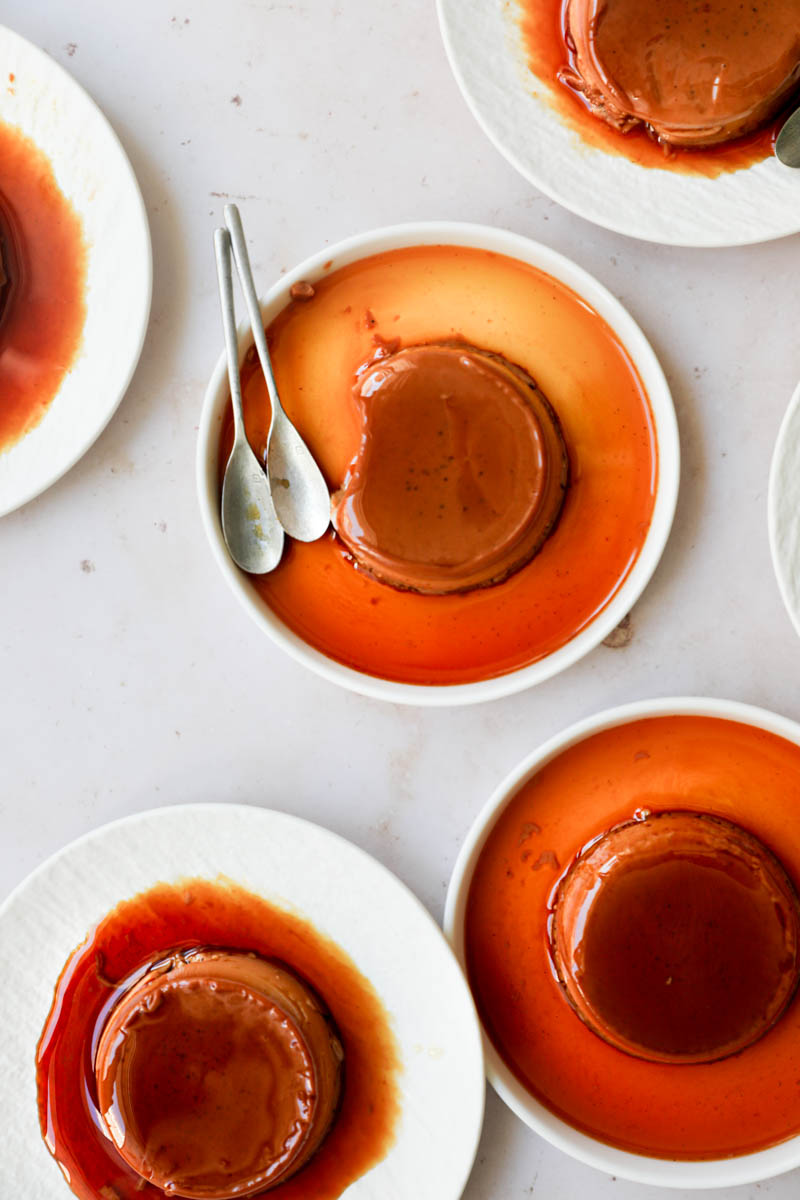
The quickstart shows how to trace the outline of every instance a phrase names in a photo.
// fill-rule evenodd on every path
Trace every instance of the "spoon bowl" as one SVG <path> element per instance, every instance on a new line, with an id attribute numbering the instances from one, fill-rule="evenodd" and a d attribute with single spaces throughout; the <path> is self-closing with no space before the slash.
<path id="1" fill-rule="evenodd" d="M 790 115 L 784 123 L 778 135 L 775 145 L 775 155 L 784 165 L 793 168 L 800 168 L 800 108 L 796 108 Z"/>
<path id="2" fill-rule="evenodd" d="M 241 569 L 254 574 L 266 574 L 276 567 L 282 555 L 285 535 L 276 515 L 268 481 L 264 471 L 249 444 L 245 430 L 239 366 L 238 343 L 235 323 L 231 263 L 231 239 L 226 229 L 216 229 L 215 234 L 215 247 L 226 348 L 228 376 L 234 419 L 234 443 L 224 474 L 221 502 L 221 519 L 224 538 L 232 558 Z"/>
<path id="3" fill-rule="evenodd" d="M 229 232 L 241 286 L 248 310 L 255 344 L 270 398 L 271 418 L 267 442 L 267 472 L 274 508 L 282 527 L 290 537 L 300 541 L 315 541 L 324 534 L 330 522 L 330 493 L 320 469 L 303 440 L 283 409 L 275 381 L 240 215 L 236 205 L 225 206 L 225 220 Z"/>

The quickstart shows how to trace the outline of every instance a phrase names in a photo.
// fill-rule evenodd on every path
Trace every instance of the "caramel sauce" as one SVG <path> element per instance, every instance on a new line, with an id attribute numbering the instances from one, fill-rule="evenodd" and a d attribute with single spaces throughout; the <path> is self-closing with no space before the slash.
<path id="1" fill-rule="evenodd" d="M 372 987 L 342 951 L 303 920 L 230 883 L 192 879 L 177 885 L 162 884 L 117 906 L 71 956 L 61 976 L 37 1052 L 37 1080 L 42 1134 L 74 1193 L 82 1200 L 131 1200 L 165 1194 L 128 1166 L 102 1131 L 95 1075 L 95 1059 L 105 1023 L 134 981 L 165 957 L 202 947 L 234 948 L 284 963 L 322 997 L 334 1021 L 344 1049 L 344 1085 L 338 1114 L 328 1135 L 309 1162 L 292 1179 L 250 1194 L 284 1200 L 332 1200 L 389 1153 L 399 1114 L 399 1057 L 389 1018 Z"/>
<path id="2" fill-rule="evenodd" d="M 705 148 L 681 148 L 660 143 L 644 126 L 623 132 L 607 124 L 591 110 L 583 94 L 561 80 L 562 73 L 568 78 L 578 74 L 575 51 L 566 31 L 565 16 L 568 0 L 517 0 L 522 31 L 531 72 L 547 87 L 547 99 L 571 129 L 575 130 L 588 145 L 629 159 L 640 166 L 712 178 L 727 172 L 744 169 L 773 155 L 776 138 L 785 117 L 785 111 L 769 119 L 762 128 L 736 140 Z"/>
<path id="3" fill-rule="evenodd" d="M 40 422 L 79 352 L 86 311 L 85 292 L 87 269 L 87 253 L 80 219 L 59 188 L 49 160 L 20 130 L 0 123 L 0 452 L 14 444 Z"/>
<path id="4" fill-rule="evenodd" d="M 512 798 L 493 826 L 476 865 L 468 899 L 465 938 L 468 976 L 486 1032 L 508 1067 L 537 1099 L 571 1125 L 602 1141 L 636 1153 L 666 1158 L 697 1160 L 735 1156 L 764 1149 L 800 1133 L 800 1006 L 796 995 L 773 1027 L 744 1051 L 712 1062 L 681 1064 L 648 1061 L 616 1049 L 586 1025 L 567 1002 L 550 955 L 551 912 L 563 874 L 586 846 L 615 826 L 632 820 L 638 811 L 708 813 L 740 826 L 776 855 L 795 887 L 800 876 L 800 843 L 796 817 L 800 800 L 800 747 L 770 733 L 727 720 L 678 716 L 638 720 L 589 737 L 551 759 Z M 729 1016 L 724 988 L 714 996 L 722 1022 Z M 597 928 L 601 940 L 615 935 L 605 923 Z M 626 976 L 616 983 L 627 990 Z M 603 1010 L 613 1018 L 612 1004 Z"/>
<path id="5" fill-rule="evenodd" d="M 420 246 L 382 253 L 345 266 L 314 282 L 314 298 L 290 302 L 267 330 L 281 401 L 321 466 L 332 492 L 343 486 L 359 453 L 363 414 L 352 393 L 358 367 L 372 358 L 379 343 L 412 346 L 456 339 L 500 355 L 532 376 L 557 413 L 570 461 L 570 484 L 556 529 L 533 560 L 497 586 L 453 595 L 420 595 L 390 587 L 359 571 L 333 531 L 314 544 L 289 543 L 277 571 L 251 581 L 263 600 L 294 633 L 327 656 L 368 674 L 414 684 L 456 684 L 496 677 L 534 662 L 567 643 L 607 605 L 626 579 L 648 535 L 658 475 L 655 433 L 647 396 L 629 356 L 607 324 L 571 290 L 532 266 L 494 253 L 455 246 Z M 246 423 L 253 450 L 263 457 L 270 405 L 257 360 L 251 353 L 241 367 Z M 220 480 L 232 445 L 232 417 L 229 410 L 220 429 Z"/>

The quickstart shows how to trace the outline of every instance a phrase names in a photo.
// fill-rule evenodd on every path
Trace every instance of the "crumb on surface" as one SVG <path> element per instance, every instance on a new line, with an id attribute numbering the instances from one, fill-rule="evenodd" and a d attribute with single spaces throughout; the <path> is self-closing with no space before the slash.
<path id="1" fill-rule="evenodd" d="M 307 301 L 313 298 L 315 294 L 315 290 L 312 284 L 304 280 L 294 282 L 290 289 L 290 295 L 292 299 L 297 300 Z"/>
<path id="2" fill-rule="evenodd" d="M 610 634 L 604 639 L 602 644 L 609 648 L 623 648 L 630 644 L 633 638 L 633 631 L 631 619 L 631 615 L 629 613 Z"/>

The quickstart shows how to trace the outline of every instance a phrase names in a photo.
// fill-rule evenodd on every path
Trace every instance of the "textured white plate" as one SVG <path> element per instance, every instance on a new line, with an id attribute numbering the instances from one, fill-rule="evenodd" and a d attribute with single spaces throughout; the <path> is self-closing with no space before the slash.
<path id="1" fill-rule="evenodd" d="M 331 832 L 287 814 L 244 806 L 197 805 L 156 810 L 110 824 L 69 845 L 22 883 L 0 909 L 0 1011 L 3 1015 L 0 1104 L 4 1151 L 0 1161 L 0 1197 L 63 1200 L 71 1195 L 39 1133 L 34 1072 L 36 1046 L 52 1001 L 55 984 L 66 959 L 98 920 L 121 900 L 162 881 L 222 875 L 309 920 L 322 933 L 337 942 L 372 983 L 390 1015 L 402 1058 L 402 1112 L 397 1139 L 386 1158 L 346 1191 L 349 1200 L 458 1200 L 471 1170 L 483 1119 L 484 1071 L 479 1026 L 466 982 L 438 927 L 414 895 L 375 860 Z"/>
<path id="2" fill-rule="evenodd" d="M 794 1137 L 768 1149 L 723 1160 L 703 1161 L 672 1161 L 631 1153 L 597 1140 L 575 1128 L 539 1101 L 513 1074 L 485 1034 L 485 1049 L 489 1082 L 511 1110 L 534 1131 L 571 1157 L 613 1176 L 648 1185 L 687 1189 L 712 1189 L 745 1185 L 770 1178 L 800 1166 L 800 1137 Z M 465 962 L 465 922 L 467 901 L 473 873 L 482 850 L 501 812 L 518 790 L 548 762 L 577 743 L 601 731 L 644 718 L 676 714 L 719 718 L 763 729 L 800 745 L 800 727 L 793 721 L 763 709 L 731 701 L 696 697 L 683 697 L 639 701 L 599 713 L 573 725 L 534 751 L 501 783 L 473 823 L 459 853 L 447 892 L 444 929 L 461 962 Z"/>
<path id="3" fill-rule="evenodd" d="M 488 137 L 525 178 L 566 208 L 608 229 L 655 242 L 692 246 L 718 246 L 754 243 L 800 231 L 800 172 L 785 168 L 773 157 L 751 167 L 709 179 L 638 166 L 625 158 L 589 146 L 565 123 L 548 99 L 550 85 L 536 77 L 528 65 L 519 20 L 518 0 L 437 0 L 442 34 L 453 71 L 469 107 Z"/>
<path id="4" fill-rule="evenodd" d="M 800 636 L 800 385 L 791 400 L 780 429 L 772 461 L 768 497 L 768 520 L 771 553 L 780 591 L 796 631 Z"/>
<path id="5" fill-rule="evenodd" d="M 0 88 L 0 122 L 19 128 L 43 151 L 52 165 L 58 185 L 80 216 L 88 248 L 87 313 L 82 342 L 77 358 L 39 425 L 4 453 L 0 453 L 0 517 L 44 491 L 78 461 L 108 423 L 125 392 L 139 357 L 150 312 L 152 269 L 150 237 L 143 201 L 129 161 L 105 117 L 78 84 L 44 53 L 7 28 L 0 26 L 0 59 L 4 75 L 14 74 L 13 88 Z"/>

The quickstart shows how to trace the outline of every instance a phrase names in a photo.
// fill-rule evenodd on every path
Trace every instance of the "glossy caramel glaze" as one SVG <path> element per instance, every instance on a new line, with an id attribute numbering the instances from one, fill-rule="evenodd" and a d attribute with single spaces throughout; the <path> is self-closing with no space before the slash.
<path id="1" fill-rule="evenodd" d="M 800 1004 L 796 995 L 774 1027 L 746 1050 L 711 1063 L 675 1065 L 649 1061 L 615 1049 L 582 1022 L 566 1000 L 550 955 L 550 916 L 561 878 L 584 848 L 613 827 L 649 812 L 677 811 L 710 813 L 743 828 L 779 858 L 795 888 L 800 874 L 800 747 L 775 735 L 724 719 L 678 716 L 638 720 L 588 737 L 557 755 L 520 788 L 495 821 L 476 864 L 466 910 L 465 943 L 468 976 L 486 1032 L 507 1066 L 538 1100 L 570 1124 L 596 1138 L 635 1153 L 695 1161 L 758 1151 L 800 1133 Z"/>
<path id="2" fill-rule="evenodd" d="M 51 165 L 43 153 L 17 129 L 0 123 L 0 452 L 16 442 L 40 422 L 79 350 L 84 323 L 87 256 L 80 219 L 58 187 Z"/>
<path id="3" fill-rule="evenodd" d="M 623 131 L 643 123 L 656 138 L 673 145 L 708 146 L 733 140 L 760 127 L 783 108 L 797 89 L 800 76 L 800 21 L 795 0 L 761 0 L 744 6 L 739 0 L 717 0 L 713 5 L 696 0 L 568 0 L 565 13 L 567 38 L 574 48 L 575 70 L 566 80 L 583 93 L 592 109 L 605 121 Z"/>
<path id="4" fill-rule="evenodd" d="M 126 1162 L 144 1179 L 172 1194 L 197 1200 L 224 1200 L 270 1188 L 294 1174 L 311 1159 L 329 1130 L 339 1100 L 343 1051 L 326 1009 L 306 984 L 284 966 L 250 954 L 201 949 L 164 958 L 128 986 L 124 985 L 101 1033 L 95 1057 L 98 1108 L 105 1129 Z"/>
<path id="5" fill-rule="evenodd" d="M 723 173 L 747 168 L 771 155 L 785 111 L 769 119 L 756 131 L 714 146 L 685 148 L 658 139 L 644 123 L 622 120 L 622 129 L 601 119 L 592 108 L 580 83 L 582 73 L 575 44 L 566 27 L 568 0 L 517 0 L 519 20 L 530 67 L 535 76 L 547 86 L 546 98 L 567 125 L 578 133 L 584 142 L 607 153 L 625 157 L 641 166 L 713 178 Z M 638 15 L 648 12 L 657 16 L 664 6 L 630 0 Z M 780 5 L 787 0 L 773 0 Z"/>
<path id="6" fill-rule="evenodd" d="M 418 592 L 442 594 L 495 584 L 532 559 L 553 529 L 561 511 L 568 474 L 568 459 L 558 421 L 546 398 L 529 375 L 498 357 L 469 346 L 452 343 L 409 347 L 380 355 L 359 374 L 354 393 L 363 410 L 363 431 L 359 452 L 334 508 L 334 528 L 361 568 L 386 584 Z"/>
<path id="7" fill-rule="evenodd" d="M 559 885 L 551 923 L 551 950 L 566 996 L 584 1023 L 620 1050 L 654 1061 L 685 1063 L 712 1061 L 743 1050 L 764 1034 L 782 1014 L 797 986 L 800 912 L 795 890 L 778 860 L 751 834 L 730 822 L 704 813 L 651 813 L 616 827 L 594 842 L 577 858 Z"/>
<path id="8" fill-rule="evenodd" d="M 372 987 L 343 952 L 301 919 L 234 885 L 188 879 L 179 885 L 160 885 L 117 906 L 72 955 L 62 973 L 37 1052 L 37 1081 L 42 1135 L 79 1200 L 157 1200 L 165 1194 L 125 1161 L 104 1129 L 103 1112 L 111 1130 L 115 1109 L 124 1118 L 149 1110 L 142 1098 L 159 1077 L 158 1064 L 140 1064 L 133 1095 L 120 1103 L 121 1092 L 113 1078 L 115 1064 L 128 1070 L 112 1021 L 127 1029 L 129 1010 L 123 1006 L 143 979 L 145 992 L 160 995 L 155 963 L 165 967 L 196 955 L 197 979 L 208 978 L 210 948 L 226 952 L 214 967 L 226 999 L 210 1021 L 225 1020 L 226 1003 L 237 1003 L 229 984 L 237 978 L 241 1000 L 251 1014 L 244 1022 L 255 1033 L 278 989 L 288 1024 L 303 1032 L 305 1047 L 280 1031 L 267 1056 L 282 1055 L 285 1067 L 302 1067 L 296 1084 L 308 1103 L 309 1075 L 302 1065 L 312 1063 L 324 1073 L 332 1064 L 324 1049 L 330 1030 L 326 1020 L 311 1031 L 309 996 L 323 997 L 343 1047 L 345 1067 L 339 1111 L 325 1137 L 326 1113 L 304 1125 L 308 1138 L 285 1165 L 303 1168 L 286 1181 L 236 1193 L 285 1200 L 333 1200 L 386 1155 L 393 1142 L 399 1111 L 399 1058 L 388 1017 Z M 241 963 L 250 954 L 285 968 L 285 979 Z M 205 1177 L 206 1191 L 173 1191 L 173 1195 L 224 1195 L 212 1169 Z M 335 1084 L 324 1084 L 315 1069 L 321 1109 L 335 1105 Z M 191 1080 L 175 1080 L 175 1103 L 191 1107 Z M 208 1142 L 209 1153 L 215 1138 L 238 1133 L 232 1109 Z M 155 1052 L 158 1041 L 156 1024 L 144 1033 L 148 1052 Z M 263 1097 L 267 1083 L 260 1075 L 249 1078 L 248 1087 Z M 243 1138 L 240 1168 L 254 1146 L 251 1129 Z M 220 1085 L 221 1059 L 205 1082 L 206 1088 Z M 206 1116 L 211 1092 L 197 1093 Z M 177 1015 L 168 997 L 167 1017 Z M 233 1056 L 247 1072 L 246 1057 Z M 275 1126 L 285 1126 L 286 1109 Z M 147 1162 L 157 1158 L 150 1146 Z M 170 1057 L 170 1037 L 163 1050 Z M 133 1158 L 135 1136 L 128 1145 Z"/>
<path id="9" fill-rule="evenodd" d="M 320 464 L 333 493 L 342 487 L 357 456 L 362 436 L 362 412 L 352 393 L 357 371 L 383 345 L 409 346 L 457 340 L 492 351 L 527 371 L 556 410 L 570 457 L 570 483 L 556 532 L 532 560 L 496 587 L 443 596 L 418 594 L 387 587 L 358 570 L 345 546 L 333 532 L 313 544 L 289 543 L 278 570 L 251 582 L 264 601 L 293 632 L 326 655 L 365 673 L 409 683 L 452 684 L 492 678 L 536 661 L 571 640 L 609 603 L 628 575 L 648 534 L 658 477 L 657 451 L 649 403 L 633 363 L 607 324 L 575 294 L 549 276 L 516 260 L 485 251 L 445 245 L 412 247 L 367 257 L 314 281 L 314 298 L 292 301 L 268 327 L 270 348 L 282 402 Z M 241 369 L 249 440 L 262 455 L 270 416 L 267 394 L 255 356 L 248 355 Z M 233 428 L 229 411 L 220 430 L 220 479 L 230 448 Z"/>

